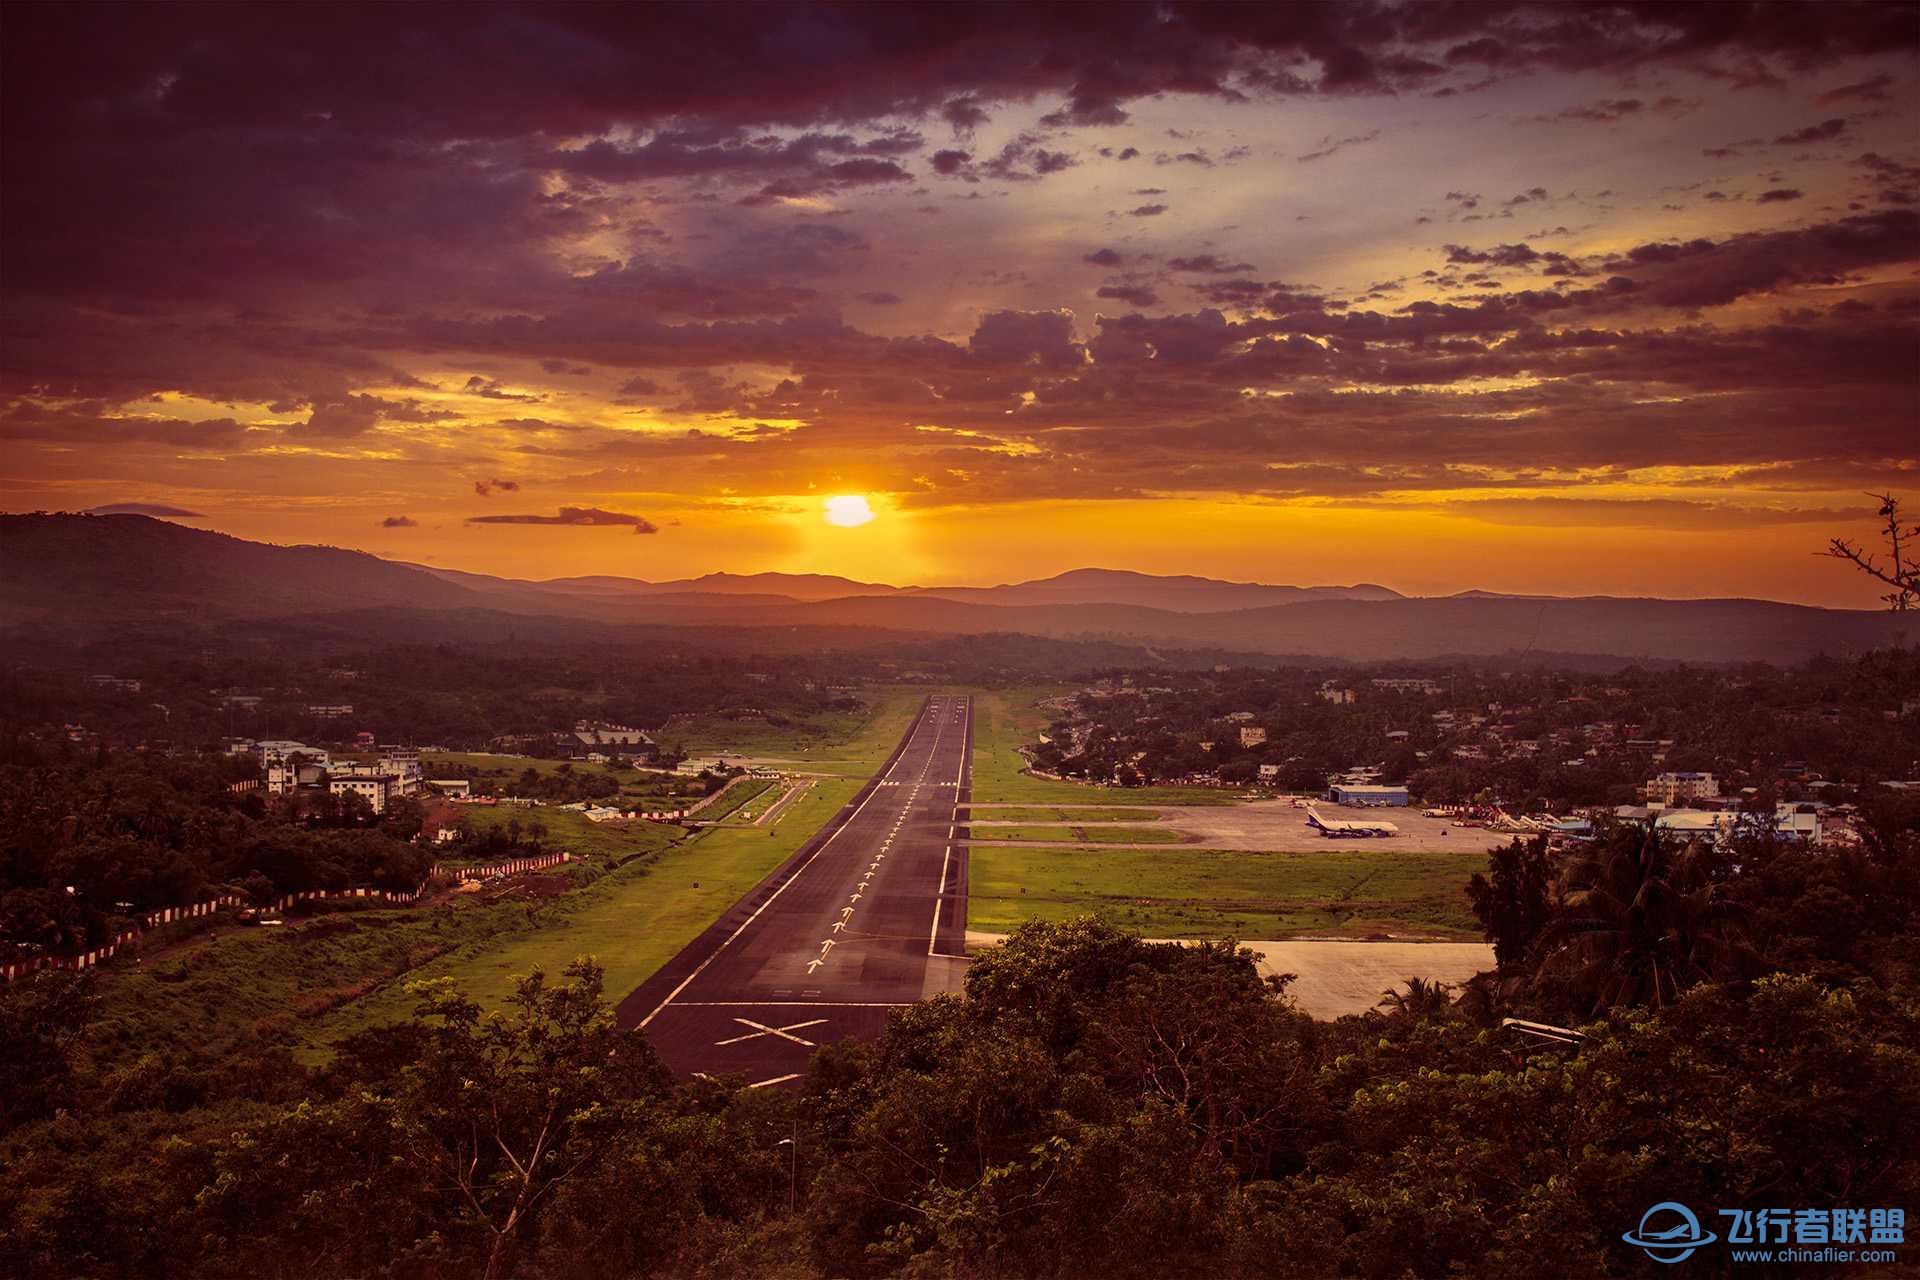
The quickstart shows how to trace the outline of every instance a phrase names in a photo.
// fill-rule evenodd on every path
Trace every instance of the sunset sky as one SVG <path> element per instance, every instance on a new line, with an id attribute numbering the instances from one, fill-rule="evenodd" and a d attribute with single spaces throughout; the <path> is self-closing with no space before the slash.
<path id="1" fill-rule="evenodd" d="M 249 538 L 341 545 L 423 563 L 528 577 L 804 570 L 903 583 L 994 583 L 1094 565 L 1304 584 L 1371 580 L 1403 590 L 1746 596 L 1871 608 L 1875 585 L 1814 554 L 1830 535 L 1872 536 L 1871 489 L 1920 494 L 1920 9 L 1902 4 L 1623 6 L 1361 3 L 1239 6 L 8 6 L 0 20 L 0 509 L 140 508 Z"/>

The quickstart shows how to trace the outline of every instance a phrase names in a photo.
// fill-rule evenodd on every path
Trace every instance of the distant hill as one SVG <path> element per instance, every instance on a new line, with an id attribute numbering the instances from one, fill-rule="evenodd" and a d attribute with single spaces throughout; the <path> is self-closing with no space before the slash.
<path id="1" fill-rule="evenodd" d="M 887 633 L 927 637 L 1001 634 L 1363 661 L 1541 653 L 1656 661 L 1792 661 L 1920 640 L 1898 614 L 1822 609 L 1763 601 L 1523 597 L 1474 592 L 1442 598 L 1408 598 L 1376 585 L 1301 588 L 1091 569 L 991 588 L 899 588 L 822 575 L 723 574 L 659 583 L 610 576 L 529 582 L 398 563 L 335 547 L 275 547 L 134 515 L 0 515 L 0 628 L 138 621 L 379 617 L 387 635 L 431 614 L 436 633 L 452 618 L 588 619 L 614 627 L 799 628 L 878 640 Z"/>
<path id="2" fill-rule="evenodd" d="M 491 603 L 472 590 L 419 569 L 355 551 L 326 547 L 268 545 L 132 514 L 81 515 L 0 515 L 0 621 L 29 622 L 40 616 L 69 620 L 93 617 L 158 616 L 187 612 L 228 616 L 279 616 L 338 609 L 348 601 L 363 607 L 392 606 L 433 609 L 486 606 Z"/>
<path id="3" fill-rule="evenodd" d="M 543 590 L 611 599 L 630 595 L 659 596 L 665 595 L 688 596 L 716 595 L 811 601 L 857 596 L 898 594 L 904 589 L 882 584 L 871 584 L 832 575 L 769 573 L 743 575 L 721 572 L 690 579 L 678 579 L 655 583 L 637 579 L 607 576 L 587 576 L 545 580 L 530 584 Z"/>
<path id="4" fill-rule="evenodd" d="M 1102 604 L 1124 604 L 1183 613 L 1221 612 L 1324 599 L 1390 600 L 1403 598 L 1397 592 L 1375 585 L 1300 587 L 1231 582 L 1191 576 L 1157 576 L 1132 571 L 1088 568 L 1070 571 L 1051 578 L 985 588 L 937 587 L 919 589 L 917 593 L 951 600 L 1003 606 Z"/>

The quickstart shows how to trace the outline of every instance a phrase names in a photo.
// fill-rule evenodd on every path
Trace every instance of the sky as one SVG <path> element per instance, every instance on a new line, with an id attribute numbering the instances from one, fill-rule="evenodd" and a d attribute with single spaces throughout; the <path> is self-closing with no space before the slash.
<path id="1" fill-rule="evenodd" d="M 249 538 L 354 547 L 395 559 L 527 578 L 790 570 L 900 583 L 991 584 L 1092 565 L 1307 585 L 1372 581 L 1406 591 L 1757 597 L 1873 608 L 1876 585 L 1817 553 L 1829 537 L 1872 538 L 1876 491 L 1920 501 L 1920 9 L 1912 4 L 1363 3 L 1327 5 L 7 5 L 0 30 L 0 510 L 137 510 Z"/>

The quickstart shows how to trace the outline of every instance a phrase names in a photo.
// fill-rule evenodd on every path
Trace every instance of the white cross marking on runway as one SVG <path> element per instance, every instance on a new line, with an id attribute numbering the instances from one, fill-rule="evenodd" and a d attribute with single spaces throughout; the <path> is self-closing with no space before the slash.
<path id="1" fill-rule="evenodd" d="M 826 1023 L 828 1019 L 821 1019 L 799 1022 L 782 1027 L 771 1027 L 749 1019 L 736 1017 L 731 1020 L 754 1029 L 748 1034 L 715 1042 L 716 1047 L 729 1045 L 767 1036 L 774 1036 L 807 1047 L 817 1047 L 815 1042 L 790 1033 L 799 1030 Z"/>

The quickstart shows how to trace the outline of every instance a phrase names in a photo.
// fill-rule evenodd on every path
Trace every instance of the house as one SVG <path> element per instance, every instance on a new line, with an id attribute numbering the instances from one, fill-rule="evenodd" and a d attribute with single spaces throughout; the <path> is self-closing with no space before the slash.
<path id="1" fill-rule="evenodd" d="M 86 677 L 87 683 L 99 689 L 125 693 L 140 693 L 143 686 L 141 680 L 101 674 Z"/>
<path id="2" fill-rule="evenodd" d="M 456 779 L 447 779 L 427 780 L 427 785 L 440 794 L 448 797 L 463 798 L 472 795 L 472 784 L 470 779 L 460 778 Z"/>
<path id="3" fill-rule="evenodd" d="M 1318 692 L 1318 697 L 1324 701 L 1337 705 L 1353 703 L 1355 698 L 1354 690 L 1348 688 L 1322 687 Z"/>
<path id="4" fill-rule="evenodd" d="M 1267 731 L 1264 727 L 1252 726 L 1242 726 L 1239 730 L 1239 737 L 1240 745 L 1244 748 L 1256 747 L 1265 743 L 1268 736 Z"/>
<path id="5" fill-rule="evenodd" d="M 326 719 L 347 718 L 354 714 L 353 704 L 308 704 L 305 708 L 307 714 L 316 718 Z"/>

